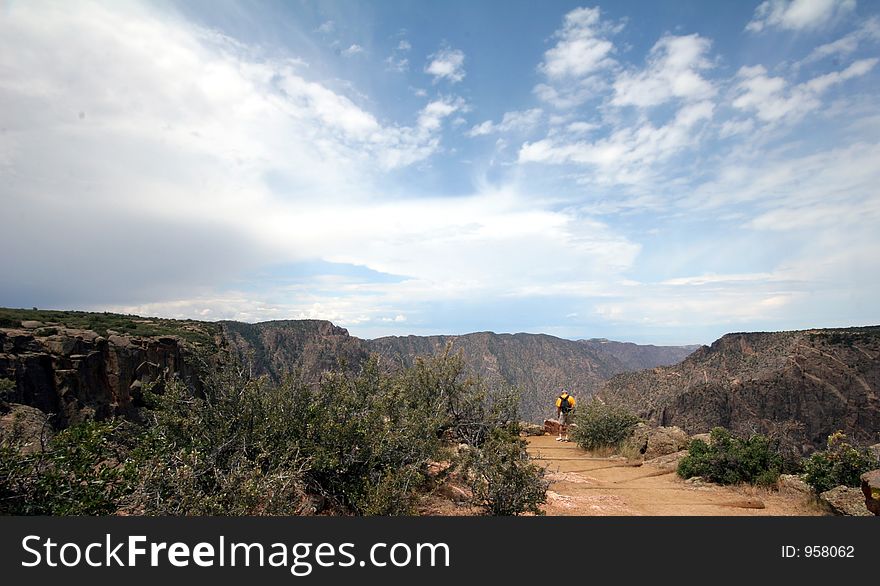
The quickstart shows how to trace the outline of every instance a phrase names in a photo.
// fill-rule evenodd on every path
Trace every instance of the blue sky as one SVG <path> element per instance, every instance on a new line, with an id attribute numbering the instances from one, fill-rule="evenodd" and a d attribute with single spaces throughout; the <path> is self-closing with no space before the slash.
<path id="1" fill-rule="evenodd" d="M 299 318 L 328 318 L 362 337 L 480 331 L 541 332 L 572 338 L 602 337 L 652 343 L 707 343 L 726 332 L 880 324 L 880 99 L 880 3 L 851 0 L 771 0 L 764 2 L 233 2 L 1 2 L 0 7 L 0 185 L 5 245 L 0 260 L 0 305 L 124 311 L 146 315 L 253 321 Z"/>

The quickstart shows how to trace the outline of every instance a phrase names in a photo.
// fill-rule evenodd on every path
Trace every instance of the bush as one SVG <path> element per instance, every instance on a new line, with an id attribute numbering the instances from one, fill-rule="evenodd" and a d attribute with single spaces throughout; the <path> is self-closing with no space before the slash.
<path id="1" fill-rule="evenodd" d="M 132 513 L 158 515 L 222 515 L 299 514 L 305 504 L 302 477 L 307 460 L 300 452 L 289 417 L 296 398 L 265 379 L 250 379 L 237 369 L 229 367 L 211 371 L 203 382 L 203 395 L 196 396 L 179 379 L 166 382 L 162 396 L 147 390 L 144 395 L 153 408 L 150 424 L 142 434 L 132 452 L 137 469 L 137 487 L 125 507 Z"/>
<path id="2" fill-rule="evenodd" d="M 590 450 L 608 446 L 617 446 L 624 440 L 631 436 L 634 430 L 640 421 L 638 417 L 621 407 L 606 404 L 598 400 L 594 400 L 575 411 L 574 420 L 576 427 L 572 428 L 570 434 L 577 444 L 585 449 Z"/>
<path id="3" fill-rule="evenodd" d="M 473 495 L 472 504 L 482 508 L 489 514 L 499 516 L 517 515 L 527 512 L 539 515 L 544 513 L 539 506 L 546 502 L 546 491 L 549 483 L 543 480 L 544 470 L 531 462 L 526 450 L 526 442 L 516 435 L 504 430 L 495 429 L 481 448 L 466 450 L 462 459 L 462 463 L 470 480 L 469 484 Z"/>
<path id="4" fill-rule="evenodd" d="M 481 504 L 494 514 L 535 513 L 545 494 L 541 469 L 530 464 L 518 431 L 516 402 L 510 391 L 490 391 L 480 381 L 465 376 L 462 356 L 446 352 L 396 373 L 382 372 L 376 359 L 366 361 L 360 373 L 329 373 L 321 384 L 308 384 L 293 376 L 277 385 L 264 378 L 253 379 L 233 363 L 208 370 L 197 391 L 178 380 L 158 381 L 144 389 L 144 426 L 115 422 L 83 424 L 60 433 L 43 453 L 28 455 L 7 441 L 0 452 L 0 506 L 3 512 L 26 514 L 106 514 L 122 510 L 130 514 L 165 515 L 287 515 L 311 512 L 320 501 L 336 513 L 370 515 L 410 514 L 428 483 L 429 462 L 450 459 L 451 443 L 465 443 L 480 455 L 461 471 L 468 478 L 479 478 Z"/>
<path id="5" fill-rule="evenodd" d="M 678 475 L 684 478 L 699 476 L 709 481 L 721 484 L 734 484 L 743 482 L 752 484 L 769 485 L 776 482 L 783 467 L 783 459 L 772 447 L 770 442 L 764 435 L 754 435 L 746 439 L 736 437 L 724 428 L 716 427 L 711 432 L 709 444 L 701 440 L 691 441 L 689 452 L 680 462 L 677 471 Z"/>
<path id="6" fill-rule="evenodd" d="M 21 450 L 15 438 L 0 443 L 0 514 L 35 515 L 106 515 L 116 512 L 122 498 L 131 493 L 134 468 L 125 459 L 115 438 L 123 424 L 116 422 L 99 422 L 89 421 L 71 427 L 57 434 L 42 451 L 30 453 Z"/>
<path id="7" fill-rule="evenodd" d="M 847 436 L 841 432 L 837 432 L 827 437 L 827 450 L 816 452 L 804 461 L 804 480 L 819 493 L 824 492 L 840 485 L 852 487 L 860 487 L 860 474 L 880 467 L 880 461 L 871 454 L 869 450 L 856 448 L 847 442 Z"/>

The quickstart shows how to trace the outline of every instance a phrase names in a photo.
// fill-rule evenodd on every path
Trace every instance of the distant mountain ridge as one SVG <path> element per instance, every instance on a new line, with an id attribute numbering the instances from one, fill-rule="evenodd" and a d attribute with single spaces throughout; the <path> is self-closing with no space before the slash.
<path id="1" fill-rule="evenodd" d="M 696 351 L 676 365 L 618 374 L 603 384 L 598 394 L 605 401 L 622 405 L 643 417 L 661 425 L 677 425 L 692 433 L 705 431 L 714 426 L 722 426 L 739 432 L 770 431 L 785 423 L 802 426 L 802 440 L 806 448 L 822 446 L 829 434 L 840 429 L 860 443 L 877 443 L 880 438 L 880 326 L 763 333 L 731 333 Z"/>
<path id="2" fill-rule="evenodd" d="M 563 387 L 582 397 L 592 395 L 606 379 L 616 374 L 643 367 L 672 364 L 681 360 L 699 346 L 657 347 L 599 340 L 567 340 L 544 334 L 476 332 L 462 335 L 414 336 L 391 336 L 368 340 L 350 336 L 345 329 L 323 320 L 291 320 L 255 323 L 221 322 L 222 334 L 244 361 L 252 365 L 256 374 L 266 374 L 276 379 L 294 370 L 307 378 L 315 379 L 323 372 L 338 367 L 340 362 L 355 367 L 373 353 L 394 365 L 410 366 L 418 356 L 436 355 L 450 345 L 453 352 L 461 351 L 468 367 L 489 383 L 510 385 L 521 391 L 521 413 L 526 419 L 539 420 L 551 414 L 553 396 Z"/>

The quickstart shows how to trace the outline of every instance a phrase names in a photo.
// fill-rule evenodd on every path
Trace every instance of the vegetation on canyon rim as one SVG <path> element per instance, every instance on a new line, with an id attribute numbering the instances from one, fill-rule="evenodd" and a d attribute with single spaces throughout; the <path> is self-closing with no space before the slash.
<path id="1" fill-rule="evenodd" d="M 206 370 L 201 392 L 196 393 L 175 378 L 146 391 L 145 425 L 123 420 L 81 423 L 60 432 L 38 449 L 24 450 L 15 433 L 4 439 L 0 451 L 0 512 L 23 514 L 141 514 L 204 515 L 301 514 L 320 509 L 339 514 L 389 515 L 413 513 L 420 496 L 432 489 L 431 462 L 450 461 L 450 469 L 474 489 L 470 504 L 493 514 L 537 513 L 547 491 L 542 469 L 530 463 L 519 433 L 515 395 L 509 391 L 489 389 L 480 380 L 466 376 L 461 356 L 446 352 L 394 373 L 386 373 L 371 359 L 358 373 L 330 372 L 320 384 L 307 384 L 293 375 L 276 385 L 266 377 L 254 378 L 232 364 Z"/>

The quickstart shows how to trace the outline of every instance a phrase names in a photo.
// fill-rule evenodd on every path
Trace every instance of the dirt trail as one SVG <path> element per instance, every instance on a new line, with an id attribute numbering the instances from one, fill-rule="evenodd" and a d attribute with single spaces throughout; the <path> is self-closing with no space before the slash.
<path id="1" fill-rule="evenodd" d="M 622 458 L 599 458 L 581 449 L 573 443 L 556 442 L 554 436 L 529 437 L 529 452 L 536 461 L 547 467 L 547 477 L 551 481 L 545 510 L 548 515 L 572 515 L 576 516 L 621 515 L 629 516 L 650 515 L 799 516 L 820 515 L 825 514 L 802 494 L 749 487 L 724 487 L 715 485 L 686 482 L 676 475 L 673 468 L 661 466 L 650 461 L 640 465 Z"/>

